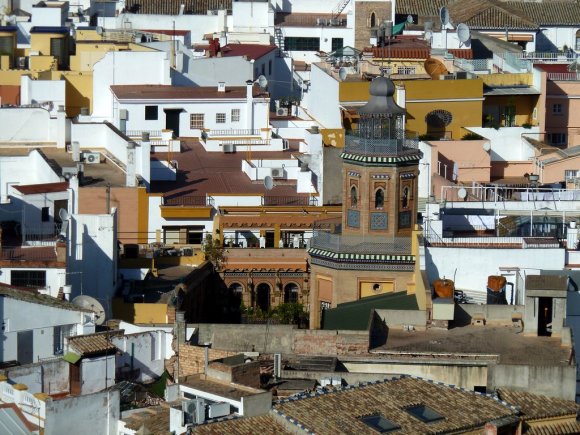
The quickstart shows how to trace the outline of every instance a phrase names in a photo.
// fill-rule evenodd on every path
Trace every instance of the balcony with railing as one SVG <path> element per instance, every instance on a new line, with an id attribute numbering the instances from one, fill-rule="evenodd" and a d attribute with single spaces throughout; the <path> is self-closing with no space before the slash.
<path id="1" fill-rule="evenodd" d="M 213 207 L 215 201 L 211 196 L 207 195 L 180 195 L 182 196 L 163 197 L 162 206 L 174 206 L 197 207 Z"/>
<path id="2" fill-rule="evenodd" d="M 411 237 L 392 237 L 370 236 L 356 236 L 336 234 L 327 231 L 315 230 L 312 238 L 310 242 L 310 248 L 315 249 L 319 249 L 336 253 L 346 254 L 377 255 L 411 255 Z M 365 260 L 364 256 L 361 260 Z"/>
<path id="3" fill-rule="evenodd" d="M 580 72 L 574 72 L 560 73 L 550 72 L 552 73 L 547 73 L 547 79 L 551 81 L 580 81 Z"/>
<path id="4" fill-rule="evenodd" d="M 365 134 L 366 132 L 356 130 L 346 131 L 345 138 L 345 153 L 361 155 L 393 157 L 410 156 L 420 153 L 419 148 L 419 140 L 416 138 L 405 137 L 397 138 L 387 138 L 377 137 L 372 134 Z"/>
<path id="5" fill-rule="evenodd" d="M 531 186 L 529 187 L 514 187 L 507 185 L 493 185 L 489 186 L 479 185 L 471 186 L 442 186 L 441 191 L 441 199 L 445 201 L 458 202 L 493 202 L 493 203 L 510 201 L 517 202 L 540 203 L 544 202 L 557 203 L 575 201 L 580 201 L 580 189 L 572 189 L 540 188 Z"/>
<path id="6" fill-rule="evenodd" d="M 242 137 L 257 136 L 261 136 L 262 133 L 260 129 L 213 129 L 205 132 L 206 137 L 211 139 L 221 137 Z"/>

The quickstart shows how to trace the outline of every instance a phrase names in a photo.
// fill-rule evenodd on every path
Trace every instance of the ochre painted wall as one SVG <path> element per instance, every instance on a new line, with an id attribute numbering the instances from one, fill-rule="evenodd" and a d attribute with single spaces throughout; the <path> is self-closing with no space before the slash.
<path id="1" fill-rule="evenodd" d="M 123 299 L 119 298 L 114 298 L 112 305 L 114 318 L 132 323 L 143 323 L 147 324 L 158 323 L 167 323 L 167 304 L 159 303 L 124 303 Z"/>

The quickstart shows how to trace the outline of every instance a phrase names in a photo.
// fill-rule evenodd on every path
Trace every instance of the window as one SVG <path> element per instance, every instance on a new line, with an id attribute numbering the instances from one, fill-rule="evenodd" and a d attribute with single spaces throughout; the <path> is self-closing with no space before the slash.
<path id="1" fill-rule="evenodd" d="M 382 209 L 384 206 L 384 190 L 381 188 L 379 188 L 375 193 L 375 208 L 378 209 Z"/>
<path id="2" fill-rule="evenodd" d="M 204 127 L 204 114 L 196 113 L 192 114 L 190 114 L 190 129 L 203 129 Z"/>
<path id="3" fill-rule="evenodd" d="M 231 122 L 239 122 L 240 120 L 240 109 L 232 109 L 231 112 Z"/>
<path id="4" fill-rule="evenodd" d="M 555 103 L 557 104 L 553 104 L 552 109 L 552 113 L 555 115 L 561 115 L 563 112 L 562 108 L 562 104 L 560 103 Z"/>
<path id="5" fill-rule="evenodd" d="M 369 416 L 361 417 L 360 420 L 369 427 L 380 433 L 388 433 L 400 429 L 400 426 L 393 422 L 385 418 L 381 415 L 371 415 Z"/>
<path id="6" fill-rule="evenodd" d="M 331 51 L 335 51 L 339 49 L 343 48 L 343 38 L 332 38 L 331 49 Z"/>
<path id="7" fill-rule="evenodd" d="M 158 120 L 158 106 L 145 106 L 145 120 Z"/>
<path id="8" fill-rule="evenodd" d="M 27 287 L 42 288 L 46 287 L 46 271 L 19 270 L 11 270 L 11 285 L 16 286 L 23 287 Z"/>
<path id="9" fill-rule="evenodd" d="M 408 75 L 415 74 L 416 72 L 416 67 L 406 66 L 401 66 L 399 67 L 398 68 L 397 73 L 401 75 Z"/>
<path id="10" fill-rule="evenodd" d="M 376 25 L 376 15 L 373 11 L 373 13 L 371 13 L 370 19 L 369 21 L 370 27 L 374 28 Z"/>
<path id="11" fill-rule="evenodd" d="M 358 201 L 357 194 L 357 190 L 356 186 L 351 186 L 350 193 L 350 197 L 351 207 L 356 209 Z"/>
<path id="12" fill-rule="evenodd" d="M 73 335 L 74 325 L 64 325 L 60 326 L 55 326 L 53 329 L 53 355 L 62 355 L 64 348 L 64 338 Z"/>
<path id="13" fill-rule="evenodd" d="M 218 124 L 222 124 L 226 122 L 226 114 L 224 113 L 216 113 L 216 123 Z"/>
<path id="14" fill-rule="evenodd" d="M 409 204 L 409 191 L 410 193 L 409 186 L 408 188 L 407 186 L 403 188 L 401 200 L 401 204 L 402 208 L 408 208 Z"/>
<path id="15" fill-rule="evenodd" d="M 550 135 L 549 133 L 550 143 L 553 145 L 565 145 L 567 142 L 567 137 L 566 133 L 551 133 Z"/>
<path id="16" fill-rule="evenodd" d="M 49 207 L 42 207 L 41 212 L 41 221 L 44 222 L 49 222 L 50 218 L 49 211 Z"/>
<path id="17" fill-rule="evenodd" d="M 269 60 L 268 65 L 268 75 L 271 75 L 272 73 L 272 60 Z"/>
<path id="18" fill-rule="evenodd" d="M 431 423 L 445 419 L 444 417 L 431 408 L 425 405 L 416 405 L 405 409 L 409 414 L 425 423 Z"/>
<path id="19" fill-rule="evenodd" d="M 579 29 L 576 33 L 576 39 L 575 50 L 578 51 L 580 50 L 580 31 Z"/>
<path id="20" fill-rule="evenodd" d="M 288 51 L 320 51 L 320 38 L 310 37 L 286 37 L 284 40 L 284 49 Z"/>

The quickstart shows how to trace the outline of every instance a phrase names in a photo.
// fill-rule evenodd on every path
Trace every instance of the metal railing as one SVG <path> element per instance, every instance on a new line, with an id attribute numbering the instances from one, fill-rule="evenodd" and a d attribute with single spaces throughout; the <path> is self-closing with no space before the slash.
<path id="1" fill-rule="evenodd" d="M 163 197 L 163 206 L 185 206 L 190 207 L 201 206 L 199 207 L 214 206 L 214 200 L 211 196 L 203 195 L 181 195 L 183 196 L 167 197 Z"/>
<path id="2" fill-rule="evenodd" d="M 316 206 L 318 203 L 318 198 L 313 196 L 263 196 L 262 198 L 261 205 L 266 206 Z"/>
<path id="3" fill-rule="evenodd" d="M 417 153 L 419 140 L 415 138 L 398 138 L 392 139 L 372 138 L 365 138 L 358 135 L 356 131 L 352 131 L 345 134 L 345 146 L 344 148 L 346 153 L 373 155 L 374 156 L 399 156 Z"/>
<path id="4" fill-rule="evenodd" d="M 571 62 L 578 58 L 579 54 L 571 50 L 565 52 L 531 52 L 513 53 L 514 57 L 526 60 L 532 60 L 536 63 L 563 62 L 569 61 Z"/>
<path id="5" fill-rule="evenodd" d="M 545 237 L 523 237 L 525 236 L 517 237 L 478 236 L 442 237 L 434 233 L 426 232 L 425 237 L 428 246 L 435 247 L 445 247 L 484 248 L 491 248 L 516 249 L 525 247 L 529 248 L 534 246 L 533 240 L 545 240 Z M 548 247 L 553 248 L 558 248 L 562 245 L 555 237 L 552 243 L 548 245 L 545 243 L 538 245 L 544 248 Z"/>
<path id="6" fill-rule="evenodd" d="M 384 254 L 407 255 L 411 254 L 411 239 L 407 237 L 388 237 L 370 236 L 366 237 L 362 236 L 349 236 L 334 234 L 323 231 L 315 231 L 310 243 L 311 248 L 328 250 L 333 252 L 340 253 L 379 255 Z"/>
<path id="7" fill-rule="evenodd" d="M 219 130 L 213 129 L 206 132 L 208 138 L 218 137 L 241 136 L 261 136 L 261 130 L 257 129 L 225 129 Z"/>
<path id="8" fill-rule="evenodd" d="M 493 63 L 491 59 L 469 59 L 455 58 L 453 61 L 454 66 L 463 70 L 467 72 L 484 71 L 491 71 L 493 68 Z"/>
<path id="9" fill-rule="evenodd" d="M 46 225 L 38 226 L 24 226 L 21 228 L 22 240 L 22 244 L 32 243 L 39 245 L 53 245 L 56 241 L 61 230 L 62 224 L 58 223 L 51 224 L 47 223 Z"/>
<path id="10" fill-rule="evenodd" d="M 150 138 L 160 138 L 162 135 L 160 130 L 127 130 L 125 133 L 128 137 L 133 138 L 137 138 L 141 139 L 142 135 L 142 133 L 149 133 Z"/>
<path id="11" fill-rule="evenodd" d="M 547 73 L 547 79 L 553 81 L 580 81 L 580 73 L 576 72 L 570 72 L 568 73 Z"/>
<path id="12" fill-rule="evenodd" d="M 580 201 L 580 189 L 563 189 L 541 188 L 530 187 L 528 188 L 521 188 L 497 185 L 491 186 L 475 185 L 477 186 L 441 186 L 441 199 L 447 201 L 462 201 L 471 202 L 475 201 L 490 202 L 513 201 Z M 463 197 L 464 193 L 467 196 Z"/>

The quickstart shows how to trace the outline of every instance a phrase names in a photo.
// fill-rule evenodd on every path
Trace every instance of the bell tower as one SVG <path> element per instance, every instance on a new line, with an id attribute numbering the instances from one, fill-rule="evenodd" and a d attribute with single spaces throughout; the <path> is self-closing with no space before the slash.
<path id="1" fill-rule="evenodd" d="M 343 206 L 342 229 L 343 235 L 362 236 L 400 237 L 410 234 L 416 222 L 417 204 L 417 188 L 418 164 L 421 156 L 420 152 L 410 139 L 405 138 L 404 122 L 405 110 L 397 105 L 393 98 L 395 87 L 392 81 L 385 77 L 377 77 L 370 84 L 370 101 L 359 110 L 360 118 L 358 130 L 347 135 L 345 150 L 341 156 L 343 160 Z"/>

